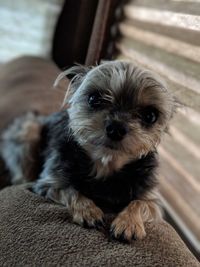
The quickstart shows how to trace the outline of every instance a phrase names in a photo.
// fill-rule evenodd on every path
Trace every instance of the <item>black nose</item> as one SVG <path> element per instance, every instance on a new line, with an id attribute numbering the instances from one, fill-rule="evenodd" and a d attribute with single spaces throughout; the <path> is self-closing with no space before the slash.
<path id="1" fill-rule="evenodd" d="M 106 127 L 106 132 L 108 137 L 114 141 L 121 141 L 123 138 L 127 133 L 127 127 L 123 124 L 125 123 L 114 121 L 110 122 Z"/>

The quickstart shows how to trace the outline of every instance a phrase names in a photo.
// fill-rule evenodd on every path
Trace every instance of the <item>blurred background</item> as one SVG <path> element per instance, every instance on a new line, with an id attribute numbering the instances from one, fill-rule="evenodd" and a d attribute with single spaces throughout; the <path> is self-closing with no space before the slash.
<path id="1" fill-rule="evenodd" d="M 20 0 L 16 1 L 12 0 L 0 0 L 0 21 L 1 19 L 0 28 L 0 62 L 2 63 L 21 55 L 27 54 L 28 55 L 38 55 L 46 57 L 50 57 L 52 42 L 53 35 L 57 20 L 62 8 L 64 1 L 62 0 L 27 0 Z"/>
<path id="2" fill-rule="evenodd" d="M 167 220 L 175 227 L 194 254 L 199 256 L 200 248 L 200 107 L 200 0 L 132 0 L 127 1 L 113 0 L 79 0 L 0 0 L 0 66 L 10 60 L 23 55 L 32 55 L 47 59 L 53 60 L 60 69 L 70 66 L 76 62 L 88 65 L 94 64 L 102 59 L 125 59 L 133 61 L 156 72 L 162 76 L 182 104 L 173 120 L 169 135 L 164 139 L 159 149 L 161 157 L 161 165 L 159 173 L 161 198 L 165 208 Z"/>

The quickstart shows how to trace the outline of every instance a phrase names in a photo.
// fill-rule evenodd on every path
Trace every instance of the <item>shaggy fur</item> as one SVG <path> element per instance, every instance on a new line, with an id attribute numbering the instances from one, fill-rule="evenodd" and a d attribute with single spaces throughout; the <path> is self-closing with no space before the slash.
<path id="1" fill-rule="evenodd" d="M 33 187 L 34 192 L 61 204 L 65 205 L 74 222 L 91 227 L 104 226 L 103 215 L 103 210 L 110 210 L 119 213 L 111 225 L 110 232 L 112 237 L 120 240 L 131 241 L 132 237 L 142 239 L 145 235 L 144 222 L 158 218 L 160 214 L 154 191 L 157 183 L 155 173 L 157 165 L 156 148 L 163 134 L 167 130 L 168 123 L 174 112 L 175 102 L 173 97 L 160 79 L 150 72 L 130 63 L 118 61 L 111 61 L 92 68 L 76 66 L 60 74 L 56 82 L 57 84 L 65 75 L 74 75 L 66 94 L 63 105 L 64 110 L 45 118 L 37 115 L 32 115 L 32 119 L 19 119 L 21 127 L 15 127 L 17 121 L 3 133 L 1 153 L 13 177 L 13 182 L 24 180 L 27 175 L 21 165 L 30 165 L 26 158 L 33 158 L 32 148 L 33 144 L 37 144 L 37 159 L 39 159 L 38 179 Z M 32 134 L 26 134 L 29 128 L 34 130 L 30 130 Z"/>

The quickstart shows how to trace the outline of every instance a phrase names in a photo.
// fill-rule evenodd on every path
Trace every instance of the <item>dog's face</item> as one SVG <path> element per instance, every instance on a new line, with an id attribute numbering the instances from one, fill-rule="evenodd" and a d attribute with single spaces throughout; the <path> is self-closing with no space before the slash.
<path id="1" fill-rule="evenodd" d="M 93 159 L 98 159 L 107 162 L 120 156 L 125 159 L 122 164 L 131 159 L 137 159 L 155 149 L 159 142 L 162 134 L 165 130 L 174 110 L 174 99 L 170 93 L 158 78 L 148 71 L 140 68 L 130 63 L 119 61 L 107 62 L 88 70 L 81 69 L 81 67 L 72 70 L 80 72 L 73 80 L 70 86 L 70 95 L 67 100 L 69 100 L 69 110 L 70 126 L 73 132 L 75 139 L 92 155 Z"/>

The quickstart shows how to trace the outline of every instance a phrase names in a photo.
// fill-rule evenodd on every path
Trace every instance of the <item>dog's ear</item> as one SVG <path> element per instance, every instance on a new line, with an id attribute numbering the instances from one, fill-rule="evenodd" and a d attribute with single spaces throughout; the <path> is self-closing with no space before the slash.
<path id="1" fill-rule="evenodd" d="M 76 65 L 72 67 L 71 67 L 60 73 L 56 80 L 55 79 L 54 87 L 57 87 L 61 80 L 67 77 L 70 81 L 70 82 L 66 91 L 62 107 L 68 105 L 70 98 L 76 90 L 80 85 L 84 79 L 84 78 L 88 72 L 93 68 L 81 65 Z"/>

